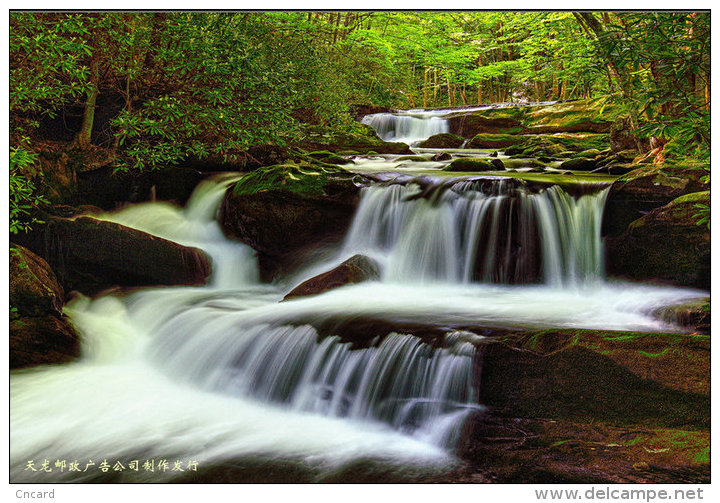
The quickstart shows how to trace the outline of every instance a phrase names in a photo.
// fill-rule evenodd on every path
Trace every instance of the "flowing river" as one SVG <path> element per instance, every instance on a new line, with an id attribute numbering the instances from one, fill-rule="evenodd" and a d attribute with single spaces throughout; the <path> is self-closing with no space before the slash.
<path id="1" fill-rule="evenodd" d="M 83 357 L 75 363 L 13 371 L 11 382 L 11 481 L 95 481 L 99 472 L 68 471 L 36 472 L 27 469 L 28 461 L 56 460 L 106 462 L 158 459 L 196 463 L 200 466 L 267 466 L 305 473 L 310 480 L 333 480 L 361 466 L 372 480 L 448 471 L 459 463 L 453 454 L 467 416 L 484 410 L 474 379 L 474 353 L 482 335 L 448 328 L 437 346 L 398 330 L 361 348 L 321 327 L 340 319 L 346 325 L 368 319 L 383 320 L 395 326 L 419 322 L 438 327 L 558 327 L 661 331 L 677 329 L 653 317 L 655 309 L 702 296 L 704 292 L 614 281 L 605 278 L 600 227 L 609 182 L 600 178 L 574 193 L 558 185 L 532 189 L 510 177 L 440 177 L 434 161 L 403 162 L 392 156 L 358 159 L 355 169 L 365 173 L 395 173 L 386 180 L 363 188 L 355 218 L 342 245 L 306 267 L 285 283 L 261 284 L 254 250 L 224 237 L 214 217 L 227 186 L 239 176 L 223 176 L 201 183 L 184 209 L 155 201 L 96 216 L 207 251 L 213 261 L 213 274 L 207 287 L 152 288 L 91 299 L 80 297 L 66 305 L 65 311 L 83 336 Z M 320 295 L 279 302 L 292 287 L 358 253 L 376 259 L 382 268 L 380 280 L 335 289 Z M 444 130 L 442 117 L 398 117 L 373 118 L 389 139 L 417 139 Z M 150 473 L 139 471 L 115 472 L 112 480 L 158 482 L 180 475 L 172 470 Z"/>

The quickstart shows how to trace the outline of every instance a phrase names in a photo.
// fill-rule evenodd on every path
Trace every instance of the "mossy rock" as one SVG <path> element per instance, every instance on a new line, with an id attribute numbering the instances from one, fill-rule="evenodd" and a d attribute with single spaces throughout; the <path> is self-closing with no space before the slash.
<path id="1" fill-rule="evenodd" d="M 432 136 L 418 144 L 419 147 L 424 148 L 441 148 L 445 149 L 454 148 L 459 148 L 466 140 L 461 136 L 450 133 L 441 133 Z"/>
<path id="2" fill-rule="evenodd" d="M 64 292 L 49 264 L 43 259 L 29 250 L 19 245 L 11 244 L 10 249 L 10 277 L 9 281 L 10 293 L 10 305 L 16 310 L 11 313 L 12 318 L 23 317 L 35 317 L 49 315 L 60 317 L 64 301 Z"/>
<path id="3" fill-rule="evenodd" d="M 474 172 L 495 171 L 503 169 L 495 165 L 490 159 L 470 158 L 458 158 L 453 161 L 443 169 L 443 171 L 454 172 Z"/>
<path id="4" fill-rule="evenodd" d="M 233 190 L 234 195 L 250 195 L 271 190 L 281 190 L 304 196 L 321 196 L 325 194 L 325 187 L 329 180 L 329 176 L 333 175 L 345 178 L 352 178 L 351 174 L 340 168 L 328 166 L 322 167 L 307 165 L 285 164 L 261 168 L 245 176 L 234 185 Z"/>
<path id="5" fill-rule="evenodd" d="M 678 198 L 663 206 L 655 209 L 631 223 L 625 231 L 618 236 L 606 239 L 608 273 L 617 276 L 628 277 L 633 279 L 660 282 L 706 289 L 710 289 L 710 232 L 706 225 L 698 225 L 697 204 L 710 205 L 710 191 L 703 191 Z"/>
<path id="6" fill-rule="evenodd" d="M 591 171 L 597 167 L 597 163 L 594 159 L 583 157 L 576 157 L 565 161 L 560 165 L 560 169 L 566 170 L 581 171 Z"/>
<path id="7" fill-rule="evenodd" d="M 333 164 L 352 164 L 353 161 L 331 152 L 327 151 L 315 151 L 307 154 L 307 156 L 313 159 L 322 161 L 326 163 Z"/>
<path id="8" fill-rule="evenodd" d="M 667 163 L 659 166 L 651 165 L 639 166 L 635 169 L 619 177 L 612 185 L 609 192 L 606 205 L 606 210 L 603 217 L 603 235 L 616 236 L 625 231 L 630 223 L 652 210 L 668 203 L 674 199 L 683 195 L 706 190 L 708 186 L 699 180 L 708 173 L 704 168 L 680 164 L 676 165 Z M 628 153 L 625 157 L 632 155 Z"/>
<path id="9" fill-rule="evenodd" d="M 579 152 L 576 157 L 594 158 L 600 155 L 602 155 L 601 154 L 600 150 L 596 149 L 590 149 Z"/>
<path id="10" fill-rule="evenodd" d="M 299 165 L 280 165 L 260 169 L 246 176 L 228 190 L 221 206 L 219 219 L 224 232 L 229 237 L 237 239 L 253 247 L 259 254 L 261 272 L 264 279 L 270 280 L 289 271 L 299 259 L 298 255 L 324 242 L 338 242 L 346 233 L 357 205 L 359 189 L 354 182 L 358 176 L 337 167 L 324 167 Z"/>
<path id="11" fill-rule="evenodd" d="M 601 99 L 592 99 L 557 103 L 551 105 L 534 107 L 530 107 L 525 123 L 527 132 L 533 131 L 545 133 L 564 132 L 585 132 L 608 133 L 611 129 L 613 123 L 621 112 L 621 108 L 614 104 L 609 104 Z"/>
<path id="12" fill-rule="evenodd" d="M 522 143 L 527 139 L 524 137 L 519 135 L 505 134 L 495 134 L 483 133 L 477 135 L 470 140 L 466 146 L 466 148 L 474 149 L 493 148 L 501 149 L 514 146 Z"/>
<path id="13" fill-rule="evenodd" d="M 506 334 L 486 341 L 481 350 L 480 394 L 484 404 L 517 417 L 534 417 L 610 421 L 616 424 L 652 424 L 673 427 L 692 425 L 702 428 L 709 428 L 710 380 L 710 337 L 684 334 L 560 329 L 548 329 Z"/>

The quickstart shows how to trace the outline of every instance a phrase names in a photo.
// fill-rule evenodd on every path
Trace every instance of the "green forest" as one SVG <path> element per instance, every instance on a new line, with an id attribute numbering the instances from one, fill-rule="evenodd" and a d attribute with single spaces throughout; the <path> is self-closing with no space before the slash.
<path id="1" fill-rule="evenodd" d="M 711 179 L 711 24 L 709 11 L 217 11 L 13 11 L 9 14 L 10 234 L 10 481 L 14 483 L 333 483 L 596 484 L 608 491 L 612 484 L 710 483 Z"/>
<path id="2" fill-rule="evenodd" d="M 360 125 L 351 117 L 356 104 L 401 108 L 449 107 L 499 102 L 563 100 L 596 98 L 622 107 L 635 137 L 649 151 L 651 136 L 664 146 L 662 155 L 708 162 L 710 135 L 710 17 L 708 13 L 429 12 L 109 13 L 41 13 L 13 12 L 10 17 L 11 232 L 28 226 L 32 207 L 44 200 L 43 179 L 52 177 L 36 164 L 39 151 L 67 151 L 120 170 L 160 169 L 193 159 L 238 162 L 253 145 L 290 145 L 302 139 L 309 126 L 320 126 L 332 133 L 357 132 Z"/>

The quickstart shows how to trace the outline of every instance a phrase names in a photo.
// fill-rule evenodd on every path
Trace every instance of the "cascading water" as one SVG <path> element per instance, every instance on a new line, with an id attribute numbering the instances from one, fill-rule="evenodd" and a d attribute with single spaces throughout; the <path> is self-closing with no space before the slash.
<path id="1" fill-rule="evenodd" d="M 519 283 L 538 282 L 542 274 L 547 284 L 583 283 L 603 278 L 603 253 L 600 228 L 607 188 L 575 199 L 557 185 L 536 193 L 530 193 L 513 179 L 499 178 L 454 183 L 450 188 L 439 187 L 431 197 L 418 197 L 420 189 L 416 184 L 381 186 L 372 186 L 364 189 L 356 216 L 344 246 L 343 255 L 362 253 L 381 260 L 386 265 L 384 279 L 400 283 L 439 282 L 453 283 L 478 281 L 500 283 Z"/>
<path id="2" fill-rule="evenodd" d="M 225 463 L 290 465 L 311 471 L 310 480 L 322 480 L 360 460 L 370 460 L 376 472 L 412 476 L 413 470 L 444 470 L 454 465 L 451 453 L 467 415 L 482 409 L 476 383 L 475 345 L 482 342 L 479 336 L 449 329 L 431 345 L 395 329 L 356 342 L 340 327 L 327 331 L 337 318 L 350 325 L 366 320 L 383 320 L 398 328 L 405 323 L 424 323 L 430 326 L 532 326 L 654 330 L 671 328 L 651 316 L 655 308 L 698 296 L 699 292 L 637 285 L 618 287 L 595 280 L 602 277 L 599 228 L 604 192 L 573 198 L 556 186 L 535 194 L 501 179 L 451 182 L 420 190 L 415 184 L 366 187 L 341 254 L 365 253 L 379 259 L 384 267 L 383 281 L 337 288 L 322 295 L 279 302 L 286 291 L 279 286 L 259 284 L 255 255 L 249 247 L 225 240 L 213 217 L 230 178 L 201 184 L 184 210 L 162 203 L 148 203 L 97 216 L 206 250 L 213 258 L 214 276 L 208 287 L 144 289 L 128 295 L 75 299 L 65 310 L 82 335 L 83 358 L 71 364 L 14 371 L 11 380 L 11 481 L 94 480 L 81 472 L 33 472 L 26 469 L 29 460 L 59 459 L 127 462 L 136 458 L 196 460 L 203 468 Z M 168 474 L 117 475 L 121 480 L 157 482 Z M 541 279 L 545 284 L 518 286 L 501 284 Z M 584 288 L 582 296 L 566 284 Z"/>
<path id="3" fill-rule="evenodd" d="M 509 103 L 449 109 L 418 109 L 400 110 L 390 113 L 381 113 L 365 115 L 360 122 L 372 126 L 379 137 L 385 141 L 402 142 L 409 144 L 413 144 L 426 139 L 436 134 L 449 132 L 449 125 L 448 118 L 455 114 L 459 114 L 494 108 L 500 108 L 508 106 L 550 105 L 556 102 L 541 102 Z"/>
<path id="4" fill-rule="evenodd" d="M 420 111 L 409 110 L 402 113 L 391 114 L 385 113 L 373 114 L 363 117 L 362 122 L 374 128 L 379 137 L 385 141 L 404 142 L 410 144 L 426 139 L 433 135 L 448 132 L 449 127 L 446 119 L 438 116 L 425 114 Z"/>

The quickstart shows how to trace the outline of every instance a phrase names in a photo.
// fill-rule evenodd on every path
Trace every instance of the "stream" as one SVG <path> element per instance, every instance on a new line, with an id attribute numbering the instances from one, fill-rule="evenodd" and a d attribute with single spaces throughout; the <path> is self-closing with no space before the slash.
<path id="1" fill-rule="evenodd" d="M 358 157 L 346 168 L 377 180 L 362 189 L 354 220 L 341 245 L 323 253 L 281 283 L 262 283 L 254 250 L 224 237 L 215 217 L 226 188 L 242 175 L 221 175 L 201 183 L 184 209 L 164 202 L 145 203 L 94 216 L 205 250 L 213 260 L 213 275 L 205 287 L 148 288 L 91 298 L 79 297 L 66 304 L 65 312 L 82 335 L 83 357 L 74 363 L 13 371 L 11 382 L 11 480 L 15 482 L 95 481 L 98 470 L 37 472 L 27 469 L 28 461 L 80 460 L 80 464 L 155 459 L 196 463 L 202 468 L 231 464 L 307 472 L 310 480 L 330 480 L 357 466 L 381 480 L 391 474 L 399 479 L 450 471 L 460 463 L 454 454 L 466 417 L 484 410 L 474 379 L 474 354 L 482 335 L 449 328 L 437 347 L 399 330 L 365 347 L 355 347 L 338 334 L 318 333 L 327 321 L 380 319 L 401 327 L 404 322 L 440 327 L 561 328 L 658 331 L 679 330 L 652 315 L 658 308 L 708 295 L 701 291 L 624 282 L 606 277 L 600 226 L 611 176 L 568 176 L 575 190 L 561 185 L 529 186 L 522 181 L 523 168 L 510 176 L 447 173 L 440 170 L 450 161 L 431 161 L 434 151 L 415 150 L 424 160 L 398 160 L 401 156 L 382 155 Z M 293 287 L 357 254 L 369 256 L 381 264 L 381 279 L 280 302 Z M 407 112 L 366 117 L 383 139 L 412 143 L 448 129 L 442 113 Z M 160 482 L 182 475 L 176 472 L 110 471 L 117 481 Z M 548 178 L 528 173 L 527 180 Z M 455 158 L 468 152 L 449 151 Z M 489 157 L 491 150 L 472 154 Z"/>

